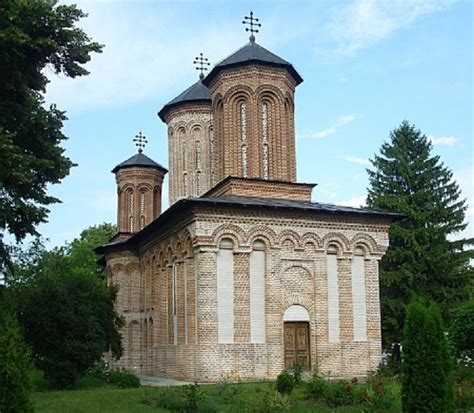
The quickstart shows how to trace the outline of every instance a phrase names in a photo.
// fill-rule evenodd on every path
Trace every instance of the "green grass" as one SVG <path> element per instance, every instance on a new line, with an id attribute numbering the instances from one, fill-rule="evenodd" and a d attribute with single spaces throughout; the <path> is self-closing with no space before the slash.
<path id="1" fill-rule="evenodd" d="M 166 412 L 171 411 L 160 407 L 164 398 L 182 403 L 185 399 L 185 389 L 181 387 L 144 387 L 132 389 L 120 389 L 113 387 L 107 387 L 64 391 L 44 391 L 33 394 L 37 412 L 51 413 L 58 412 L 72 413 L 93 412 L 107 413 L 136 412 Z M 198 392 L 202 411 L 209 411 L 227 413 L 235 413 L 254 412 L 258 408 L 263 409 L 268 402 L 268 396 L 275 394 L 275 383 L 260 382 L 258 383 L 226 384 L 222 385 L 199 385 Z M 343 406 L 336 408 L 327 406 L 324 402 L 308 400 L 305 393 L 304 386 L 297 386 L 289 398 L 289 408 L 281 410 L 273 409 L 271 411 L 293 412 L 297 413 L 314 412 L 330 412 L 353 413 L 362 411 L 363 406 Z"/>

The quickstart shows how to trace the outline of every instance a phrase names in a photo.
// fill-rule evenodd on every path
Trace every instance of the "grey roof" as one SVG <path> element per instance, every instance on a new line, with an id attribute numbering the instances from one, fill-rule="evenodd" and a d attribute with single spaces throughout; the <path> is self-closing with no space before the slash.
<path id="1" fill-rule="evenodd" d="M 158 169 L 167 174 L 168 170 L 145 155 L 139 152 L 123 162 L 117 165 L 112 171 L 112 173 L 116 173 L 119 170 L 124 168 L 139 167 L 151 168 Z"/>
<path id="2" fill-rule="evenodd" d="M 405 214 L 387 211 L 364 208 L 359 208 L 340 206 L 329 204 L 277 199 L 235 196 L 223 196 L 221 197 L 185 198 L 178 201 L 165 211 L 154 221 L 138 232 L 132 235 L 129 239 L 108 244 L 95 248 L 96 253 L 104 253 L 108 248 L 119 247 L 129 247 L 138 243 L 142 240 L 153 235 L 157 230 L 162 229 L 164 225 L 172 225 L 175 220 L 171 218 L 177 215 L 179 220 L 179 212 L 195 205 L 200 205 L 228 206 L 234 208 L 238 207 L 247 208 L 261 208 L 269 210 L 276 209 L 290 211 L 303 211 L 311 213 L 322 213 L 345 214 L 379 218 L 389 218 L 392 222 L 405 218 Z"/>
<path id="3" fill-rule="evenodd" d="M 298 85 L 304 80 L 289 62 L 283 59 L 261 46 L 254 42 L 251 41 L 231 55 L 215 65 L 211 71 L 203 81 L 203 82 L 207 87 L 211 81 L 219 72 L 225 68 L 232 67 L 254 63 L 259 63 L 276 67 L 283 67 L 287 69 L 293 77 Z"/>
<path id="4" fill-rule="evenodd" d="M 177 105 L 187 102 L 211 102 L 211 96 L 208 88 L 199 80 L 179 95 L 164 105 L 162 109 L 158 113 L 158 115 L 163 122 L 165 122 L 164 116 L 168 110 Z"/>
<path id="5" fill-rule="evenodd" d="M 193 198 L 192 202 L 212 203 L 216 205 L 239 205 L 247 207 L 251 206 L 260 207 L 274 208 L 293 209 L 309 211 L 331 213 L 343 213 L 378 216 L 390 216 L 395 218 L 404 215 L 398 213 L 366 208 L 358 208 L 321 203 L 301 201 L 280 199 L 236 196 L 221 196 L 217 197 L 211 197 Z"/>

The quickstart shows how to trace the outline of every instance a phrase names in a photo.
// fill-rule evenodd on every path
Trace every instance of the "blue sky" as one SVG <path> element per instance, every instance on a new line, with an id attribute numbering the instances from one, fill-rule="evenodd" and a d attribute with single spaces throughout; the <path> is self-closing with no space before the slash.
<path id="1" fill-rule="evenodd" d="M 65 132 L 70 138 L 64 145 L 69 157 L 78 164 L 61 184 L 50 187 L 50 192 L 64 202 L 51 207 L 49 222 L 38 228 L 54 247 L 77 237 L 82 229 L 100 222 L 116 222 L 116 185 L 110 169 L 136 152 L 132 138 L 140 129 L 150 140 L 145 153 L 164 166 L 168 166 L 166 128 L 156 115 L 163 105 L 198 79 L 192 64 L 194 57 L 203 52 L 213 64 L 247 43 L 248 36 L 241 24 L 242 17 L 252 9 L 263 24 L 257 42 L 292 63 L 305 80 L 296 91 L 296 120 L 298 181 L 319 183 L 313 193 L 313 201 L 359 206 L 364 203 L 368 181 L 365 167 L 393 129 L 405 119 L 414 124 L 433 140 L 434 150 L 453 172 L 471 206 L 466 219 L 473 222 L 473 89 L 472 2 L 468 0 L 445 0 L 251 1 L 79 1 L 74 2 L 90 16 L 79 23 L 93 39 L 105 45 L 104 53 L 95 56 L 87 66 L 92 74 L 80 79 L 62 78 L 51 73 L 46 101 L 56 103 L 70 118 L 65 124 Z M 168 207 L 167 185 L 166 181 L 164 203 Z"/>

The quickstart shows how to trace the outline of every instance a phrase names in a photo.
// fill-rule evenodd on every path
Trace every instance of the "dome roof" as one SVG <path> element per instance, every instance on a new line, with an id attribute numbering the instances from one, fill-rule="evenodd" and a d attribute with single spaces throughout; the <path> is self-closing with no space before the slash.
<path id="1" fill-rule="evenodd" d="M 164 173 L 168 173 L 168 170 L 145 155 L 143 153 L 139 152 L 123 162 L 117 165 L 112 171 L 112 173 L 115 173 L 122 169 L 135 167 L 150 168 L 158 169 Z"/>
<path id="2" fill-rule="evenodd" d="M 215 65 L 211 71 L 203 81 L 204 85 L 209 86 L 210 83 L 220 71 L 226 68 L 236 67 L 254 63 L 259 63 L 265 65 L 276 67 L 282 67 L 286 68 L 295 80 L 297 85 L 302 83 L 303 79 L 289 62 L 281 58 L 253 41 L 252 40 L 231 55 Z"/>
<path id="3" fill-rule="evenodd" d="M 199 80 L 179 95 L 164 105 L 162 109 L 158 113 L 158 115 L 163 122 L 165 122 L 165 115 L 171 108 L 176 106 L 182 103 L 195 102 L 211 102 L 211 96 L 209 91 L 207 87 Z"/>

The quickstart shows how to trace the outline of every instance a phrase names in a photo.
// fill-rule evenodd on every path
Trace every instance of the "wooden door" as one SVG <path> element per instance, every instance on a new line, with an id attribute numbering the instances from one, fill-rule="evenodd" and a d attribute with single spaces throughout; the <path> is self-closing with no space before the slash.
<path id="1" fill-rule="evenodd" d="M 286 322 L 284 325 L 284 341 L 285 363 L 285 368 L 289 369 L 293 368 L 294 364 L 297 363 L 301 365 L 305 369 L 310 369 L 309 331 L 309 323 L 305 322 Z"/>

